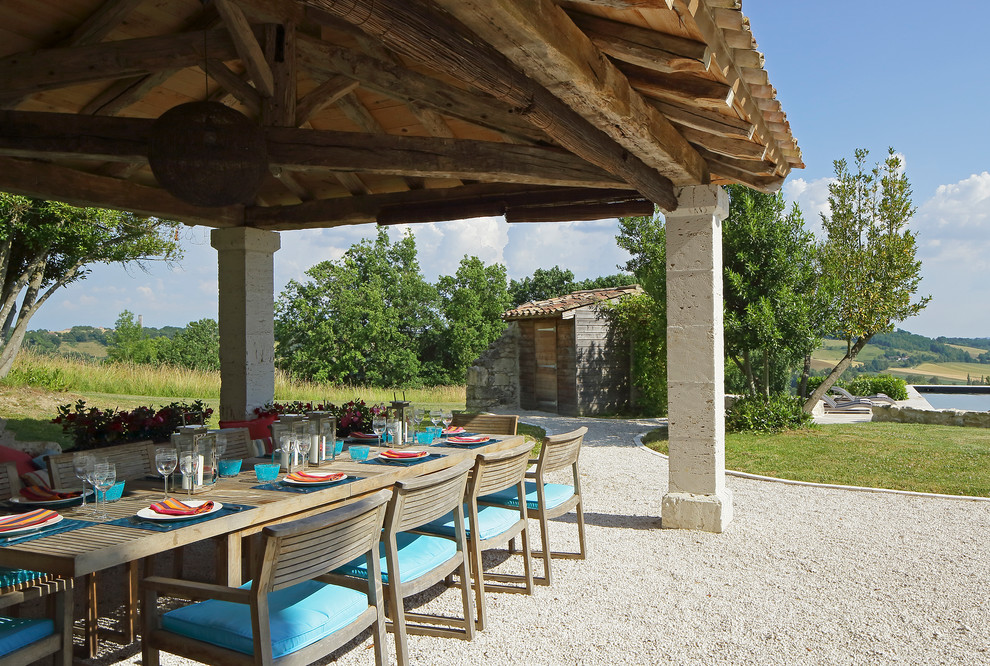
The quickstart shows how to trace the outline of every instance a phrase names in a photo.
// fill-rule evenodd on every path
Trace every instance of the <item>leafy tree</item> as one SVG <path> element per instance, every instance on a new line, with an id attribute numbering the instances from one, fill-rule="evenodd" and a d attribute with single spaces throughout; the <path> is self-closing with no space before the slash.
<path id="1" fill-rule="evenodd" d="M 730 198 L 729 214 L 723 224 L 724 329 L 726 355 L 736 366 L 744 379 L 746 393 L 767 395 L 784 390 L 790 371 L 819 346 L 824 333 L 813 296 L 817 283 L 814 235 L 805 229 L 800 211 L 795 205 L 786 216 L 783 195 L 761 193 L 741 185 L 731 185 L 727 187 Z"/>
<path id="2" fill-rule="evenodd" d="M 173 337 L 160 337 L 155 340 L 159 350 L 159 358 L 165 363 L 197 370 L 207 370 L 220 371 L 219 352 L 220 344 L 218 322 L 210 318 L 205 318 L 197 321 L 190 322 Z"/>
<path id="3" fill-rule="evenodd" d="M 127 362 L 141 364 L 154 364 L 158 362 L 160 357 L 160 348 L 147 334 L 138 320 L 132 312 L 124 310 L 118 317 L 115 323 L 114 331 L 110 334 L 106 360 L 110 362 Z"/>
<path id="4" fill-rule="evenodd" d="M 60 342 L 58 335 L 44 330 L 36 330 L 27 332 L 22 343 L 24 347 L 34 352 L 42 354 L 54 354 L 58 350 Z"/>
<path id="5" fill-rule="evenodd" d="M 627 286 L 635 282 L 635 277 L 627 273 L 617 273 L 612 275 L 602 276 L 573 282 L 571 291 L 600 289 Z"/>
<path id="6" fill-rule="evenodd" d="M 438 299 L 436 289 L 425 280 L 420 272 L 414 238 L 410 232 L 396 243 L 392 243 L 383 227 L 374 241 L 364 240 L 350 248 L 341 260 L 321 262 L 307 271 L 308 282 L 291 281 L 276 302 L 276 362 L 279 367 L 299 376 L 335 383 L 357 383 L 378 386 L 402 386 L 417 383 L 421 375 L 420 344 L 425 332 L 437 325 Z"/>
<path id="7" fill-rule="evenodd" d="M 911 198 L 911 189 L 900 160 L 891 148 L 886 159 L 869 170 L 866 165 L 868 150 L 855 150 L 854 170 L 850 171 L 845 159 L 834 162 L 836 179 L 829 187 L 830 215 L 821 214 L 826 236 L 823 250 L 823 266 L 841 288 L 836 290 L 832 307 L 836 315 L 837 328 L 847 343 L 847 352 L 805 404 L 805 410 L 810 411 L 875 334 L 892 330 L 895 323 L 921 312 L 931 298 L 927 296 L 912 301 L 919 288 L 921 262 L 916 259 L 916 234 L 906 228 L 915 211 Z"/>
<path id="8" fill-rule="evenodd" d="M 0 350 L 0 378 L 7 375 L 26 334 L 28 322 L 49 297 L 59 288 L 85 277 L 88 265 L 95 263 L 143 264 L 146 260 L 158 259 L 172 261 L 182 257 L 176 237 L 178 223 L 154 218 L 141 218 L 130 213 L 94 208 L 76 208 L 60 202 L 46 201 L 0 192 L 0 314 L 2 346 Z"/>
<path id="9" fill-rule="evenodd" d="M 437 284 L 440 300 L 440 307 L 445 323 L 438 336 L 440 344 L 438 350 L 447 376 L 434 383 L 447 382 L 464 383 L 467 368 L 485 349 L 501 335 L 506 327 L 500 316 L 510 306 L 505 267 L 499 264 L 487 266 L 477 257 L 463 256 L 454 276 L 441 276 Z"/>
<path id="10" fill-rule="evenodd" d="M 531 277 L 526 277 L 519 281 L 511 280 L 509 286 L 509 291 L 511 298 L 511 307 L 516 307 L 527 302 L 545 300 L 570 293 L 574 282 L 574 275 L 572 271 L 555 266 L 549 269 L 537 268 Z"/>

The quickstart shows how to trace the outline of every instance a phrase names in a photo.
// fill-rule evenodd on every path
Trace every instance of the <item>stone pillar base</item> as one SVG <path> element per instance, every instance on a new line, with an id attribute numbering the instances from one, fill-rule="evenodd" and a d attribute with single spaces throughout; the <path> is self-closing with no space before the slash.
<path id="1" fill-rule="evenodd" d="M 732 493 L 727 489 L 723 489 L 716 495 L 707 495 L 684 493 L 667 493 L 662 500 L 662 528 L 691 529 L 717 533 L 721 533 L 732 520 L 733 514 Z"/>

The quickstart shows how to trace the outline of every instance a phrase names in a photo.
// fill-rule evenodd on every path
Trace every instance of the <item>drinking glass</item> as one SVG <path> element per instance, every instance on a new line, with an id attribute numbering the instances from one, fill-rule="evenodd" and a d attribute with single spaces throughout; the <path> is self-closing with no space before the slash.
<path id="1" fill-rule="evenodd" d="M 94 464 L 92 480 L 94 485 L 97 490 L 97 511 L 95 518 L 99 520 L 109 520 L 110 517 L 107 511 L 106 491 L 110 489 L 116 482 L 116 472 L 114 463 L 104 462 Z M 100 493 L 103 497 L 102 510 L 100 510 Z"/>
<path id="2" fill-rule="evenodd" d="M 187 495 L 192 495 L 200 465 L 199 456 L 193 452 L 185 452 L 181 457 L 179 461 L 180 471 L 184 477 L 188 479 L 189 484 L 187 490 Z"/>
<path id="3" fill-rule="evenodd" d="M 423 408 L 417 407 L 413 409 L 412 416 L 413 422 L 415 427 L 414 432 L 418 429 L 420 425 L 423 421 L 425 417 L 425 412 Z"/>
<path id="4" fill-rule="evenodd" d="M 378 437 L 379 445 L 382 445 L 382 435 L 385 430 L 387 421 L 385 415 L 377 415 L 373 417 L 372 426 L 374 434 Z"/>
<path id="5" fill-rule="evenodd" d="M 439 425 L 442 421 L 443 416 L 441 410 L 438 409 L 430 411 L 430 419 L 434 427 L 439 427 Z"/>
<path id="6" fill-rule="evenodd" d="M 174 471 L 177 465 L 178 457 L 176 449 L 168 447 L 157 447 L 155 459 L 157 471 L 164 477 L 165 491 L 164 499 L 168 500 L 168 483 L 169 477 Z"/>
<path id="7" fill-rule="evenodd" d="M 304 461 L 310 452 L 311 444 L 310 438 L 308 436 L 296 434 L 294 441 L 295 462 L 298 466 L 297 469 L 301 468 L 305 469 Z"/>
<path id="8" fill-rule="evenodd" d="M 227 448 L 227 435 L 224 433 L 216 433 L 216 453 L 218 462 L 221 459 Z"/>
<path id="9" fill-rule="evenodd" d="M 442 411 L 442 421 L 446 430 L 449 428 L 452 422 L 453 418 L 452 411 L 449 409 L 447 409 Z"/>
<path id="10" fill-rule="evenodd" d="M 398 421 L 393 419 L 387 419 L 385 430 L 393 447 L 397 447 L 402 445 L 402 442 L 398 442 L 398 434 L 399 432 Z"/>
<path id="11" fill-rule="evenodd" d="M 82 483 L 83 490 L 82 495 L 82 503 L 79 509 L 80 513 L 92 512 L 94 510 L 87 510 L 86 503 L 86 484 L 91 473 L 92 467 L 95 462 L 95 458 L 92 454 L 79 452 L 73 455 L 73 462 L 75 475 Z"/>

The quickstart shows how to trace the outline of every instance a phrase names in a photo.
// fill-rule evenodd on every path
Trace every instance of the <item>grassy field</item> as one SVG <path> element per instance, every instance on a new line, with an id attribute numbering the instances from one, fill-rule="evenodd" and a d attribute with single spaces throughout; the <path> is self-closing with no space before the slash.
<path id="1" fill-rule="evenodd" d="M 965 382 L 968 374 L 971 378 L 977 379 L 983 376 L 990 375 L 990 366 L 978 363 L 947 362 L 943 363 L 923 363 L 913 367 L 905 368 L 896 368 L 892 367 L 885 371 L 890 374 L 903 376 L 908 375 L 922 375 L 927 378 L 933 376 L 950 381 Z"/>
<path id="2" fill-rule="evenodd" d="M 990 496 L 990 429 L 891 423 L 859 423 L 839 425 L 824 425 L 772 435 L 733 433 L 726 436 L 726 469 L 802 481 L 973 496 Z M 653 435 L 650 447 L 665 453 L 667 442 Z"/>
<path id="3" fill-rule="evenodd" d="M 966 346 L 962 345 L 950 344 L 946 343 L 948 347 L 952 347 L 967 352 L 970 356 L 975 358 L 982 354 L 986 352 L 987 350 L 975 347 Z"/>
<path id="4" fill-rule="evenodd" d="M 109 348 L 105 345 L 95 341 L 90 340 L 82 342 L 63 342 L 59 348 L 59 352 L 76 352 L 89 355 L 101 359 L 106 358 Z"/>
<path id="5" fill-rule="evenodd" d="M 60 427 L 50 423 L 60 405 L 85 400 L 87 405 L 101 408 L 128 409 L 144 405 L 158 406 L 176 401 L 200 400 L 219 411 L 220 374 L 175 368 L 120 364 L 101 364 L 21 352 L 8 379 L 0 383 L 0 417 L 8 419 L 8 427 L 21 441 L 46 440 L 69 444 L 62 436 Z M 465 409 L 465 386 L 444 386 L 395 391 L 375 388 L 353 386 L 339 387 L 295 381 L 283 373 L 276 373 L 275 401 L 329 402 L 338 404 L 361 398 L 369 403 L 388 403 L 396 397 L 430 409 L 436 408 Z M 61 387 L 60 391 L 45 389 L 54 385 Z"/>

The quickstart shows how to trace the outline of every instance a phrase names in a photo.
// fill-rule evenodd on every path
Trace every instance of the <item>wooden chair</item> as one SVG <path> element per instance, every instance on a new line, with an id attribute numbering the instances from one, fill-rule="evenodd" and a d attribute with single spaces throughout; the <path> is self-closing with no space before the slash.
<path id="1" fill-rule="evenodd" d="M 525 505 L 509 509 L 495 506 L 479 506 L 478 497 L 509 488 L 521 491 L 529 464 L 530 444 L 524 443 L 510 450 L 477 455 L 464 500 L 467 513 L 467 536 L 471 556 L 470 567 L 474 577 L 475 603 L 477 612 L 476 629 L 483 630 L 487 624 L 485 591 L 494 591 L 533 594 L 533 577 L 529 550 L 527 509 Z M 482 551 L 509 544 L 516 536 L 520 536 L 524 550 L 524 575 L 500 574 L 484 574 L 482 566 Z M 455 532 L 457 523 L 461 518 L 455 511 L 454 519 L 441 518 L 430 522 L 421 529 L 425 532 L 449 536 Z M 485 580 L 503 583 L 523 583 L 524 587 L 491 584 Z"/>
<path id="2" fill-rule="evenodd" d="M 158 664 L 160 650 L 212 664 L 310 664 L 355 638 L 367 627 L 373 627 L 376 664 L 388 663 L 384 656 L 385 620 L 379 564 L 378 546 L 385 510 L 392 493 L 384 489 L 360 501 L 310 517 L 262 529 L 263 554 L 250 587 L 232 587 L 150 576 L 144 580 L 142 662 L 146 666 Z M 331 584 L 325 574 L 358 556 L 365 560 L 372 575 L 353 588 Z M 203 601 L 160 614 L 157 603 L 160 595 Z"/>
<path id="3" fill-rule="evenodd" d="M 386 516 L 380 549 L 385 565 L 381 573 L 388 602 L 389 629 L 395 636 L 397 663 L 402 666 L 408 663 L 407 634 L 460 638 L 472 641 L 474 634 L 474 611 L 470 586 L 470 568 L 461 506 L 472 461 L 466 460 L 450 468 L 413 479 L 396 482 Z M 457 571 L 462 578 L 462 593 L 463 619 L 406 612 L 403 599 L 430 587 Z M 449 537 L 414 533 L 415 529 L 432 520 L 451 513 L 459 516 Z M 370 573 L 360 560 L 355 560 L 334 572 L 344 577 L 366 578 Z"/>
<path id="4" fill-rule="evenodd" d="M 240 459 L 245 459 L 254 457 L 259 454 L 255 449 L 253 441 L 250 435 L 250 429 L 246 428 L 228 428 L 211 431 L 219 435 L 221 434 L 226 436 L 226 449 L 224 455 L 225 458 Z"/>
<path id="5" fill-rule="evenodd" d="M 451 427 L 463 427 L 467 431 L 489 434 L 502 435 L 517 435 L 518 415 L 473 414 L 455 413 L 452 420 Z"/>
<path id="6" fill-rule="evenodd" d="M 535 579 L 539 585 L 549 585 L 551 581 L 550 558 L 586 559 L 586 546 L 583 507 L 578 460 L 584 436 L 587 432 L 587 426 L 570 432 L 544 438 L 539 457 L 529 462 L 536 464 L 536 470 L 525 475 L 533 481 L 526 481 L 525 493 L 528 516 L 539 519 L 543 551 L 532 551 L 532 556 L 544 559 L 544 577 Z M 576 509 L 579 545 L 579 552 L 550 552 L 548 520 L 567 513 L 572 509 Z M 479 498 L 479 503 L 492 506 L 519 507 L 519 495 L 516 488 L 509 489 Z M 572 485 L 548 483 L 545 478 L 550 472 L 571 468 Z M 510 551 L 514 552 L 514 544 L 510 544 Z"/>
<path id="7" fill-rule="evenodd" d="M 108 462 L 116 464 L 117 481 L 143 479 L 148 476 L 158 476 L 154 459 L 154 444 L 148 440 L 141 441 L 110 446 L 86 451 L 98 457 L 106 458 Z M 52 489 L 64 490 L 81 487 L 81 483 L 76 476 L 73 461 L 74 451 L 46 457 Z"/>
<path id="8" fill-rule="evenodd" d="M 32 663 L 46 656 L 56 655 L 56 663 L 67 665 L 72 663 L 72 581 L 59 578 L 50 574 L 23 569 L 0 567 L 0 609 L 51 594 L 54 603 L 48 603 L 50 618 L 39 619 L 0 617 L 0 665 L 11 666 Z M 18 494 L 21 486 L 15 463 L 2 463 L 0 467 L 0 499 L 6 499 Z"/>

